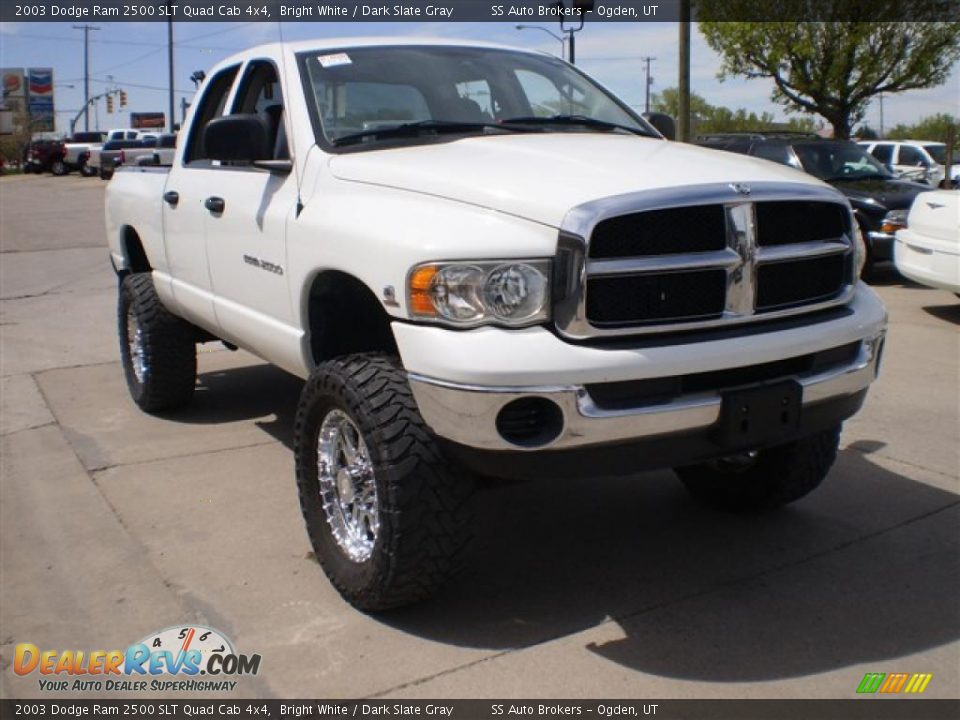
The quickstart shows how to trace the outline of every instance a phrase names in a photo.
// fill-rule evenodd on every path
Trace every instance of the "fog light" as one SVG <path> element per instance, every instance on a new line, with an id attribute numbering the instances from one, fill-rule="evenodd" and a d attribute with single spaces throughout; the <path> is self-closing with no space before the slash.
<path id="1" fill-rule="evenodd" d="M 499 412 L 496 419 L 496 428 L 503 439 L 516 446 L 530 448 L 546 445 L 558 437 L 562 430 L 564 422 L 562 409 L 554 402 L 543 397 L 524 397 L 509 402 Z"/>

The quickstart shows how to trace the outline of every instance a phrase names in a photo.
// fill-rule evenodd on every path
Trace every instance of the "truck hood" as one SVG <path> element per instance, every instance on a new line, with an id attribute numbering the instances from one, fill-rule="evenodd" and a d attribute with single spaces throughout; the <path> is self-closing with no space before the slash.
<path id="1" fill-rule="evenodd" d="M 595 199 L 646 190 L 710 183 L 788 182 L 826 187 L 819 180 L 805 173 L 764 160 L 657 139 L 614 134 L 548 133 L 475 137 L 408 147 L 344 153 L 330 159 L 331 173 L 341 180 L 373 184 L 446 198 L 504 212 L 557 228 L 570 208 Z"/>

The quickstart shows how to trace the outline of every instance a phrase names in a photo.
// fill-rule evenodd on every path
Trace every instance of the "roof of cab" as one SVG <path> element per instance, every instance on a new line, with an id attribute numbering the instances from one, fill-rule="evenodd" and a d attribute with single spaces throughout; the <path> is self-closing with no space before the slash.
<path id="1" fill-rule="evenodd" d="M 346 50 L 353 48 L 385 46 L 406 46 L 471 47 L 506 50 L 555 57 L 542 51 L 500 44 L 462 39 L 450 39 L 431 37 L 406 37 L 383 36 L 379 37 L 355 37 L 321 38 L 310 40 L 300 40 L 292 42 L 276 42 L 259 45 L 235 54 L 223 62 L 229 62 L 260 54 L 278 54 L 282 49 L 289 53 L 297 53 L 313 51 Z"/>

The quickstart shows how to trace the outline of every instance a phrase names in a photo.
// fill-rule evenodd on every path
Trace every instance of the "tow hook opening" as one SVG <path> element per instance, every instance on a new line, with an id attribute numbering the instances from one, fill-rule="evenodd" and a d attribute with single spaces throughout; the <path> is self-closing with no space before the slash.
<path id="1" fill-rule="evenodd" d="M 544 446 L 556 439 L 563 430 L 564 422 L 563 411 L 554 401 L 541 397 L 525 397 L 516 399 L 503 406 L 496 417 L 496 428 L 503 439 L 512 444 L 520 447 L 533 448 Z"/>

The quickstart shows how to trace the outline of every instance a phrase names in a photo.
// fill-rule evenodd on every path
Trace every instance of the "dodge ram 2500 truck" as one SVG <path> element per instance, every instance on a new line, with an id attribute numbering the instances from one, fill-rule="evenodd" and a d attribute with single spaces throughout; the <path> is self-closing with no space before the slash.
<path id="1" fill-rule="evenodd" d="M 617 474 L 671 467 L 694 496 L 713 506 L 739 512 L 762 511 L 796 500 L 818 487 L 835 459 L 842 422 L 859 410 L 879 367 L 887 312 L 873 291 L 857 281 L 862 243 L 848 203 L 836 190 L 794 169 L 672 142 L 578 69 L 551 56 L 491 45 L 388 39 L 265 45 L 226 59 L 210 72 L 189 112 L 171 168 L 122 167 L 106 190 L 106 217 L 112 263 L 120 279 L 118 321 L 123 369 L 134 401 L 147 412 L 168 411 L 189 402 L 197 379 L 196 343 L 219 340 L 247 350 L 305 379 L 295 422 L 296 479 L 309 538 L 330 581 L 358 609 L 385 609 L 426 598 L 456 567 L 466 545 L 474 478 Z"/>

